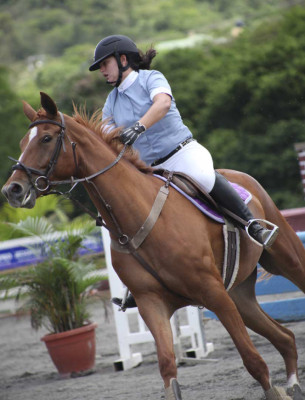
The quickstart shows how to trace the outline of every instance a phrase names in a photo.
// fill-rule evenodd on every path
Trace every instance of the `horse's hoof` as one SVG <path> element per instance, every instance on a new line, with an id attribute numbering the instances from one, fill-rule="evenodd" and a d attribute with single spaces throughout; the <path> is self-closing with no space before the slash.
<path id="1" fill-rule="evenodd" d="M 167 388 L 165 388 L 165 400 L 182 400 L 181 392 L 179 384 L 177 380 L 178 379 L 172 378 L 170 381 L 170 386 Z"/>
<path id="2" fill-rule="evenodd" d="M 296 384 L 289 388 L 287 390 L 287 394 L 294 400 L 304 400 L 305 398 L 299 385 L 297 384 Z"/>
<path id="3" fill-rule="evenodd" d="M 294 400 L 288 395 L 287 395 L 284 389 L 280 387 L 273 386 L 268 390 L 265 392 L 266 400 Z"/>

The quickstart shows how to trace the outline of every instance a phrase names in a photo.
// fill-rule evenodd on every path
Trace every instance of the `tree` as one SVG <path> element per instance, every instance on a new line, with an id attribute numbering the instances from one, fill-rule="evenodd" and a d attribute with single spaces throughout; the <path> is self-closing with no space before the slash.
<path id="1" fill-rule="evenodd" d="M 1 138 L 0 155 L 1 162 L 0 167 L 0 184 L 3 184 L 8 176 L 12 162 L 8 159 L 8 155 L 19 158 L 19 142 L 21 138 L 20 132 L 25 132 L 25 119 L 22 112 L 21 113 L 22 106 L 21 102 L 11 88 L 9 71 L 5 67 L 0 67 L 0 95 L 1 99 L 0 114 L 0 136 Z M 3 202 L 4 198 L 1 198 L 1 202 Z"/>
<path id="2" fill-rule="evenodd" d="M 172 86 L 175 98 L 183 118 L 198 140 L 210 150 L 217 168 L 232 168 L 249 173 L 259 180 L 277 203 L 278 207 L 286 208 L 304 205 L 297 158 L 293 143 L 305 141 L 305 126 L 303 121 L 305 113 L 304 97 L 305 87 L 305 63 L 303 58 L 305 42 L 305 29 L 304 25 L 305 9 L 295 8 L 281 20 L 262 25 L 255 30 L 244 34 L 234 42 L 218 47 L 207 45 L 192 49 L 175 50 L 166 54 L 156 64 L 168 78 Z"/>

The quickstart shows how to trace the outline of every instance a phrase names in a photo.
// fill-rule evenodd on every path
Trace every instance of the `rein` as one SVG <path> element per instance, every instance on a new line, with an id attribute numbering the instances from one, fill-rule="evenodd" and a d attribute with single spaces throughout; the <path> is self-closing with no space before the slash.
<path id="1" fill-rule="evenodd" d="M 120 161 L 127 147 L 126 143 L 121 151 L 114 161 L 104 168 L 89 176 L 82 178 L 76 179 L 72 176 L 69 180 L 55 181 L 50 182 L 49 178 L 55 167 L 62 147 L 65 153 L 66 151 L 64 140 L 66 127 L 63 114 L 59 112 L 61 119 L 61 123 L 53 120 L 38 120 L 33 122 L 29 125 L 29 129 L 35 126 L 42 124 L 47 123 L 59 126 L 61 129 L 58 136 L 53 153 L 45 172 L 27 166 L 20 161 L 10 157 L 9 158 L 17 163 L 12 168 L 12 170 L 23 170 L 27 175 L 32 186 L 39 191 L 43 192 L 54 186 L 65 184 L 71 184 L 71 188 L 68 192 L 52 191 L 48 191 L 45 195 L 53 194 L 62 195 L 68 198 L 76 204 L 92 217 L 95 219 L 98 226 L 103 226 L 117 238 L 117 247 L 112 240 L 111 247 L 117 251 L 130 254 L 141 264 L 143 268 L 155 278 L 164 288 L 174 295 L 189 301 L 190 299 L 176 292 L 168 287 L 163 281 L 158 274 L 137 251 L 138 248 L 152 229 L 160 214 L 169 192 L 168 187 L 172 178 L 172 174 L 169 175 L 164 186 L 161 187 L 153 206 L 150 214 L 133 239 L 130 239 L 127 235 L 123 233 L 112 211 L 112 206 L 105 201 L 92 179 L 108 171 Z M 80 182 L 85 182 L 93 186 L 116 229 L 116 231 L 109 228 L 104 222 L 101 216 L 96 217 L 89 209 L 84 206 L 76 199 L 71 196 L 72 191 Z M 77 170 L 77 161 L 75 151 L 77 144 L 69 140 L 72 146 L 74 161 Z M 45 181 L 45 187 L 41 188 L 39 184 L 41 180 Z M 34 182 L 32 178 L 32 174 L 39 175 Z"/>

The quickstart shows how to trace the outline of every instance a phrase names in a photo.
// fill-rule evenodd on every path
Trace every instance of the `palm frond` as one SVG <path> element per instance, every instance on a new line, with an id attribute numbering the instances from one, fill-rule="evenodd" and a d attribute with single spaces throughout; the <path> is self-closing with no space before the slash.
<path id="1" fill-rule="evenodd" d="M 14 228 L 14 229 L 23 233 L 27 235 L 28 236 L 34 236 L 42 239 L 43 236 L 52 234 L 54 231 L 53 225 L 44 217 L 28 217 L 24 220 L 22 220 L 17 223 L 10 223 L 8 224 Z M 44 237 L 44 241 L 48 241 L 48 237 Z"/>
<path id="2" fill-rule="evenodd" d="M 41 217 L 53 212 L 58 208 L 59 208 L 60 200 L 56 195 L 52 195 L 45 197 L 41 197 L 36 201 L 35 209 L 15 208 L 12 207 L 7 203 L 4 204 L 1 210 L 1 215 L 0 219 L 2 219 L 11 222 L 17 222 L 25 219 L 29 217 Z"/>

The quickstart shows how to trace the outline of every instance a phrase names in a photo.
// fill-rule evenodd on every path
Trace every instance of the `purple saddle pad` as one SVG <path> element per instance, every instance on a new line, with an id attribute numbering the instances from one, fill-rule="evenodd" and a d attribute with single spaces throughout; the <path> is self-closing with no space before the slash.
<path id="1" fill-rule="evenodd" d="M 224 220 L 223 216 L 216 211 L 211 208 L 206 204 L 204 203 L 199 199 L 191 197 L 173 183 L 169 184 L 174 188 L 191 202 L 201 211 L 206 215 L 215 221 L 223 224 Z M 235 183 L 230 182 L 230 183 L 245 203 L 246 204 L 248 204 L 252 198 L 252 194 L 244 188 L 241 186 Z M 153 175 L 156 177 L 164 181 L 167 181 L 167 179 L 159 175 Z"/>

